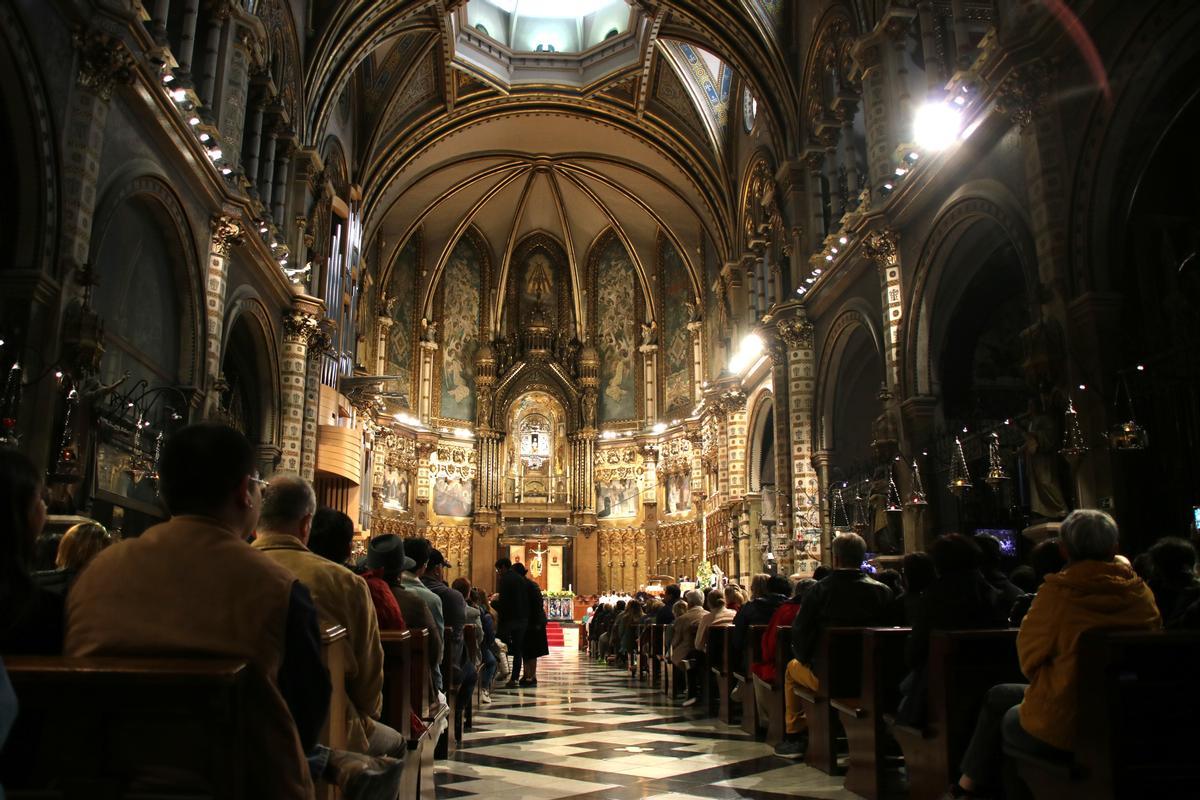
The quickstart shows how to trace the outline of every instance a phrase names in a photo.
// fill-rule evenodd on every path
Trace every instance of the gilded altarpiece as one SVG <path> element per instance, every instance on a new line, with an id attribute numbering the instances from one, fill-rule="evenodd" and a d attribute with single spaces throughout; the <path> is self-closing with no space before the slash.
<path id="1" fill-rule="evenodd" d="M 632 594 L 644 587 L 647 581 L 646 546 L 646 533 L 641 527 L 624 527 L 622 528 L 606 528 L 598 530 L 599 544 L 600 585 L 607 591 L 624 591 Z"/>
<path id="2" fill-rule="evenodd" d="M 675 580 L 694 579 L 701 557 L 700 526 L 694 521 L 688 520 L 679 522 L 660 524 L 657 533 L 658 556 L 657 573 L 661 575 L 671 575 Z"/>

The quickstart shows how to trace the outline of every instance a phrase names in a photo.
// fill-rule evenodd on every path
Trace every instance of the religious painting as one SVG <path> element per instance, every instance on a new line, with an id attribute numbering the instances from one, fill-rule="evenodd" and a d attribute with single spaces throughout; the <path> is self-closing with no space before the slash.
<path id="1" fill-rule="evenodd" d="M 414 309 L 416 294 L 415 280 L 417 256 L 419 244 L 418 237 L 414 235 L 399 252 L 394 263 L 385 297 L 385 311 L 394 322 L 388 332 L 385 356 L 385 374 L 400 376 L 401 391 L 411 398 L 411 379 L 413 364 L 413 353 Z"/>
<path id="2" fill-rule="evenodd" d="M 670 514 L 679 514 L 688 513 L 692 510 L 691 487 L 690 475 L 684 471 L 666 476 L 665 513 Z"/>
<path id="3" fill-rule="evenodd" d="M 668 414 L 690 412 L 692 405 L 692 335 L 687 326 L 690 321 L 689 306 L 684 300 L 693 296 L 687 270 L 677 250 L 666 237 L 660 237 L 661 258 L 662 334 L 660 345 L 660 354 L 665 378 L 662 410 Z"/>
<path id="4" fill-rule="evenodd" d="M 409 476 L 406 471 L 402 472 L 395 467 L 388 467 L 386 471 L 382 501 L 384 507 L 392 511 L 402 512 L 409 510 L 410 484 Z"/>
<path id="5" fill-rule="evenodd" d="M 636 276 L 633 265 L 621 242 L 614 236 L 609 236 L 595 262 L 596 285 L 597 343 L 601 364 L 599 400 L 599 417 L 601 422 L 635 418 L 637 414 L 636 397 L 636 379 L 637 327 L 635 297 Z"/>
<path id="6" fill-rule="evenodd" d="M 447 475 L 443 474 L 437 476 L 434 487 L 433 508 L 437 515 L 450 517 L 470 517 L 473 512 L 473 480 L 459 475 Z"/>
<path id="7" fill-rule="evenodd" d="M 474 369 L 474 356 L 477 349 L 481 295 L 482 256 L 471 238 L 465 235 L 457 243 L 446 266 L 441 282 L 442 300 L 442 368 L 440 416 L 450 418 L 471 421 L 475 416 Z"/>
<path id="8" fill-rule="evenodd" d="M 596 510 L 598 519 L 612 519 L 637 517 L 638 486 L 636 478 L 624 478 L 596 483 Z"/>
<path id="9" fill-rule="evenodd" d="M 535 306 L 540 305 L 552 329 L 557 328 L 558 294 L 558 287 L 555 275 L 554 265 L 543 249 L 534 249 L 526 261 L 521 286 L 521 299 L 520 306 L 526 319 Z M 519 323 L 525 323 L 523 318 Z"/>

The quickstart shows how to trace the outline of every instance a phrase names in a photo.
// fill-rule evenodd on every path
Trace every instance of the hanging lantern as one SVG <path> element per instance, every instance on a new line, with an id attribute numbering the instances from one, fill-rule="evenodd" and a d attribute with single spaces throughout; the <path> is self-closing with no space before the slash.
<path id="1" fill-rule="evenodd" d="M 973 488 L 960 439 L 956 436 L 954 449 L 951 456 L 950 477 L 947 487 L 949 491 L 957 497 L 961 497 L 965 492 Z"/>
<path id="2" fill-rule="evenodd" d="M 1114 402 L 1119 415 L 1121 394 L 1124 391 L 1128 413 L 1127 421 L 1117 423 L 1110 430 L 1109 439 L 1112 449 L 1120 451 L 1139 451 L 1148 448 L 1148 434 L 1144 427 L 1136 421 L 1131 394 L 1124 375 L 1117 386 L 1117 394 Z"/>
<path id="3" fill-rule="evenodd" d="M 869 528 L 867 503 L 867 497 L 863 487 L 863 483 L 859 483 L 855 491 L 854 502 L 853 522 L 850 528 L 855 532 L 862 534 L 866 532 Z"/>
<path id="4" fill-rule="evenodd" d="M 0 445 L 17 446 L 17 437 L 15 431 L 17 423 L 17 417 L 20 400 L 20 389 L 22 373 L 22 369 L 19 362 L 14 362 L 9 370 L 3 394 L 0 398 Z"/>
<path id="5" fill-rule="evenodd" d="M 834 491 L 831 502 L 832 508 L 831 510 L 832 526 L 835 530 L 846 531 L 850 530 L 850 522 L 845 508 L 843 492 L 843 486 L 837 486 Z"/>
<path id="6" fill-rule="evenodd" d="M 988 468 L 985 481 L 995 490 L 1008 481 L 1010 477 L 1006 472 L 1000 452 L 1000 441 L 998 433 L 994 432 L 989 436 L 988 453 Z"/>
<path id="7" fill-rule="evenodd" d="M 1078 414 L 1073 405 L 1073 401 L 1069 399 L 1064 422 L 1064 436 L 1060 454 L 1070 460 L 1080 457 L 1087 453 L 1088 449 L 1078 418 Z"/>
<path id="8" fill-rule="evenodd" d="M 917 460 L 914 456 L 911 467 L 912 465 L 911 489 L 907 498 L 906 505 L 913 507 L 922 507 L 928 505 L 927 497 L 923 485 Z"/>
<path id="9" fill-rule="evenodd" d="M 889 465 L 889 483 L 887 493 L 887 499 L 885 508 L 886 512 L 897 513 L 902 511 L 898 490 L 894 477 L 894 472 Z"/>

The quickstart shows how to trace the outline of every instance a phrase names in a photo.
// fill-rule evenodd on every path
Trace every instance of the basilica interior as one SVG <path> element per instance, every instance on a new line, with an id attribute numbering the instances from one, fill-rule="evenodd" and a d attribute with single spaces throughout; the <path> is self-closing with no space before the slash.
<path id="1" fill-rule="evenodd" d="M 1196 527 L 1198 242 L 1186 132 L 1195 117 L 1195 9 L 1188 4 L 858 0 L 560 0 L 306 0 L 6 0 L 1 44 L 6 228 L 1 241 L 4 435 L 48 470 L 55 513 L 95 518 L 131 537 L 162 517 L 154 471 L 161 439 L 191 420 L 224 419 L 256 443 L 263 475 L 293 471 L 315 482 L 321 502 L 351 514 L 362 535 L 421 532 L 450 554 L 457 572 L 487 586 L 498 554 L 536 560 L 546 590 L 629 591 L 714 570 L 743 579 L 760 570 L 811 574 L 836 530 L 860 530 L 877 556 L 912 552 L 945 530 L 1024 531 L 1084 506 L 1111 510 L 1132 550 Z"/>

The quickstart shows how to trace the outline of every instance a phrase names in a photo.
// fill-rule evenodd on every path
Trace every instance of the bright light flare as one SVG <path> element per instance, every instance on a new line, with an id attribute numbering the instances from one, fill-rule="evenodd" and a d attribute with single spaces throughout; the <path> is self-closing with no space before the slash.
<path id="1" fill-rule="evenodd" d="M 921 106 L 915 114 L 913 124 L 913 137 L 918 146 L 927 151 L 940 151 L 948 147 L 958 139 L 962 125 L 962 115 L 960 110 L 954 108 L 943 102 L 928 102 Z"/>

